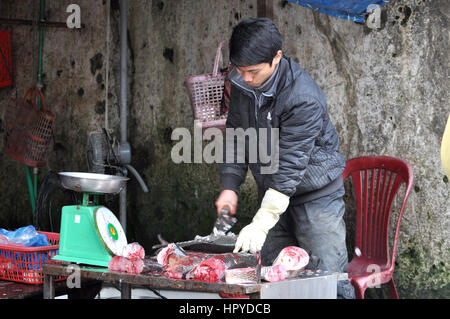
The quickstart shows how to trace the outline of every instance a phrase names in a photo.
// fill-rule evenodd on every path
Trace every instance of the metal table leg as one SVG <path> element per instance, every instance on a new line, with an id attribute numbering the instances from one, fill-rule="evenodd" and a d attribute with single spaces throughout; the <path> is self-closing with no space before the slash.
<path id="1" fill-rule="evenodd" d="M 126 283 L 121 283 L 121 299 L 131 299 L 131 285 Z"/>
<path id="2" fill-rule="evenodd" d="M 44 274 L 44 286 L 43 295 L 44 299 L 54 299 L 55 297 L 55 296 L 54 277 L 51 275 Z"/>

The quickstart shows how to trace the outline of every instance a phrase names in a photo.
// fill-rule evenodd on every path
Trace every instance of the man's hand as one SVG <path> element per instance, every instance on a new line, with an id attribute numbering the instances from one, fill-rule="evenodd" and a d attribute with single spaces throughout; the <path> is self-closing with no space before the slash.
<path id="1" fill-rule="evenodd" d="M 255 215 L 251 223 L 243 228 L 240 233 L 236 242 L 234 251 L 235 253 L 240 251 L 245 252 L 255 253 L 261 250 L 266 238 L 268 232 L 278 221 L 281 214 L 284 213 L 289 205 L 289 197 L 273 189 L 269 188 L 266 192 L 261 204 L 261 207 Z"/>
<path id="2" fill-rule="evenodd" d="M 255 253 L 261 250 L 266 238 L 267 234 L 263 228 L 258 227 L 258 225 L 254 223 L 250 223 L 250 224 L 244 227 L 239 234 L 235 245 L 234 254 L 242 250 L 242 252 L 246 252 Z"/>
<path id="3" fill-rule="evenodd" d="M 217 210 L 217 215 L 220 215 L 220 211 L 223 207 L 228 206 L 230 209 L 229 213 L 234 216 L 236 213 L 238 198 L 237 194 L 232 190 L 223 190 L 220 194 L 218 198 L 215 203 Z"/>

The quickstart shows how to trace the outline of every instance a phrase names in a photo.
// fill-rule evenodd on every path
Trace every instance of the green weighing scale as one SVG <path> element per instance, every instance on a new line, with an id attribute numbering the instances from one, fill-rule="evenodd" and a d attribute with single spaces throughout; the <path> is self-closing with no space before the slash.
<path id="1" fill-rule="evenodd" d="M 59 174 L 62 186 L 67 189 L 83 193 L 83 200 L 82 205 L 62 206 L 61 226 L 60 231 L 59 252 L 51 259 L 76 263 L 107 267 L 110 260 L 116 255 L 122 255 L 123 248 L 127 243 L 126 235 L 119 221 L 114 214 L 107 208 L 98 204 L 99 196 L 106 194 L 118 194 L 125 186 L 129 178 L 119 176 L 89 173 L 77 173 L 63 172 Z"/>

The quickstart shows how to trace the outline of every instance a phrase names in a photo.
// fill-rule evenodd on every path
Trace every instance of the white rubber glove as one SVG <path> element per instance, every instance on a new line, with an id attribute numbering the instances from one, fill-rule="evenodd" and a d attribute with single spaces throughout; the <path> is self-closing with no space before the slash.
<path id="1" fill-rule="evenodd" d="M 240 251 L 254 253 L 260 251 L 264 243 L 268 232 L 278 221 L 282 213 L 284 213 L 289 205 L 289 197 L 273 189 L 269 188 L 266 192 L 261 203 L 261 207 L 255 215 L 251 223 L 243 228 L 239 234 L 236 242 L 234 251 L 235 253 Z"/>

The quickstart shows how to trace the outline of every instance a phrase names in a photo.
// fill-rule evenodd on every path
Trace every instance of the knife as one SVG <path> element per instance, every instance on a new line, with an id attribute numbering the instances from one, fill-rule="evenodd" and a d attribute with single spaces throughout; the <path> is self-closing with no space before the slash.
<path id="1" fill-rule="evenodd" d="M 230 209 L 228 206 L 224 206 L 220 211 L 220 213 L 216 220 L 211 234 L 203 237 L 203 241 L 196 239 L 188 241 L 182 242 L 178 242 L 177 245 L 183 246 L 198 243 L 213 242 L 219 236 L 226 236 L 226 234 L 234 225 L 237 221 L 237 218 L 233 217 L 230 213 Z M 152 249 L 156 249 L 167 246 L 167 242 L 158 236 L 160 244 L 152 246 Z"/>
<path id="2" fill-rule="evenodd" d="M 213 229 L 212 234 L 218 236 L 224 236 L 234 225 L 237 221 L 237 218 L 233 217 L 230 213 L 230 209 L 228 206 L 224 206 L 220 211 L 219 215 L 216 220 Z"/>

